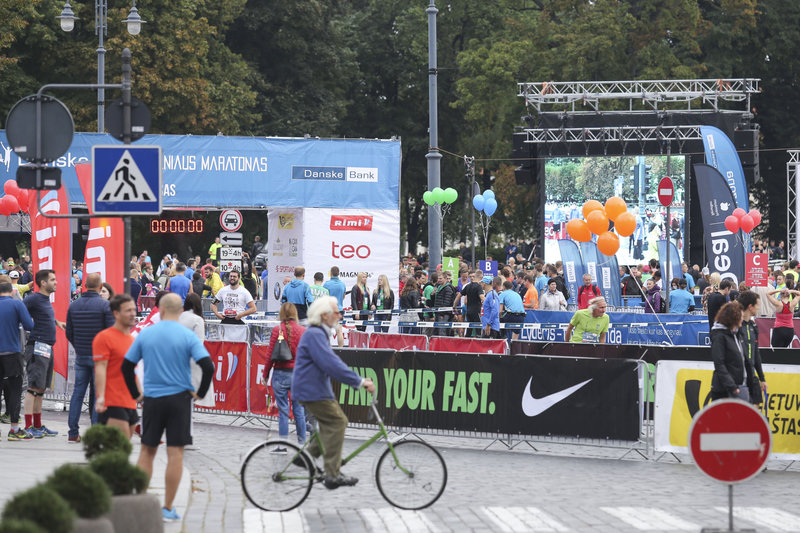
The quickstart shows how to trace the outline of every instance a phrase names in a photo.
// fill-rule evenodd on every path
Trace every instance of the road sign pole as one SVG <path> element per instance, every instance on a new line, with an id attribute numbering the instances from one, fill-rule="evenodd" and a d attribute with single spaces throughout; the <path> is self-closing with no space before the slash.
<path id="1" fill-rule="evenodd" d="M 669 313 L 669 294 L 671 286 L 672 273 L 670 268 L 671 248 L 671 218 L 670 213 L 671 201 L 666 207 L 666 217 L 667 221 L 666 234 L 666 239 L 667 243 L 666 250 L 666 268 L 667 276 L 665 284 L 665 292 L 666 304 L 665 308 Z M 671 177 L 671 146 L 668 145 L 667 166 L 667 175 Z M 673 198 L 674 196 L 674 187 L 673 189 Z"/>
<path id="2" fill-rule="evenodd" d="M 131 51 L 126 47 L 122 52 L 122 88 L 123 110 L 123 143 L 127 145 L 131 144 L 132 133 L 131 132 Z M 130 265 L 131 249 L 132 245 L 131 240 L 131 216 L 124 216 L 124 252 L 122 270 L 125 292 L 130 295 Z M 160 190 L 155 194 L 161 194 Z"/>

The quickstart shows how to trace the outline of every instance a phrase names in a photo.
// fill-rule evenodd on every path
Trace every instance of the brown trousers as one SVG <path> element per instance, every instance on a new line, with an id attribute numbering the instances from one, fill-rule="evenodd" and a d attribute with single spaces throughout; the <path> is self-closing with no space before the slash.
<path id="1" fill-rule="evenodd" d="M 301 402 L 307 411 L 317 418 L 319 425 L 319 434 L 324 453 L 324 468 L 326 475 L 334 477 L 339 475 L 341 466 L 343 443 L 348 420 L 338 403 L 334 399 L 309 402 Z M 315 439 L 306 450 L 315 458 L 323 454 Z"/>

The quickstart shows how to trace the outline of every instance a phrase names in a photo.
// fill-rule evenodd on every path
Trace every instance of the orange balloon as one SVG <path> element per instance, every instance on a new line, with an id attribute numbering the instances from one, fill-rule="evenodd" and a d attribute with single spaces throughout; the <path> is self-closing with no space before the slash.
<path id="1" fill-rule="evenodd" d="M 615 254 L 619 248 L 620 244 L 617 235 L 609 231 L 607 231 L 598 237 L 597 244 L 598 250 L 603 254 L 607 256 L 611 256 Z"/>
<path id="2" fill-rule="evenodd" d="M 627 211 L 617 216 L 615 223 L 615 229 L 620 236 L 626 237 L 630 236 L 635 232 L 636 226 L 636 216 Z"/>
<path id="3" fill-rule="evenodd" d="M 567 231 L 571 238 L 579 242 L 587 242 L 591 240 L 591 233 L 586 222 L 581 219 L 572 219 L 567 222 Z"/>
<path id="4" fill-rule="evenodd" d="M 590 212 L 586 219 L 588 226 L 592 233 L 599 235 L 609 230 L 609 222 L 603 210 L 599 210 L 595 210 Z"/>
<path id="5" fill-rule="evenodd" d="M 597 210 L 603 210 L 603 204 L 596 200 L 589 200 L 584 203 L 582 210 L 585 219 L 588 221 L 588 216 L 590 212 Z"/>
<path id="6" fill-rule="evenodd" d="M 610 219 L 616 223 L 616 220 L 619 215 L 627 211 L 627 206 L 624 200 L 619 197 L 615 196 L 608 199 L 605 204 L 605 211 L 607 215 Z"/>

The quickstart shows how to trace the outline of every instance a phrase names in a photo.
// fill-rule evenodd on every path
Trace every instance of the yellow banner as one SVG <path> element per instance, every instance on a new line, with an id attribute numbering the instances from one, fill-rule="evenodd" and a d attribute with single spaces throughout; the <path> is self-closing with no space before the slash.
<path id="1" fill-rule="evenodd" d="M 773 454 L 800 454 L 800 373 L 797 366 L 781 365 L 764 365 L 765 377 L 768 386 L 765 403 L 761 407 L 768 420 L 773 436 Z M 713 367 L 711 363 L 695 363 L 687 366 L 701 366 L 706 368 L 678 368 L 675 377 L 674 391 L 669 416 L 669 445 L 686 449 L 689 429 L 694 414 L 709 403 Z M 672 364 L 681 362 L 668 362 Z"/>

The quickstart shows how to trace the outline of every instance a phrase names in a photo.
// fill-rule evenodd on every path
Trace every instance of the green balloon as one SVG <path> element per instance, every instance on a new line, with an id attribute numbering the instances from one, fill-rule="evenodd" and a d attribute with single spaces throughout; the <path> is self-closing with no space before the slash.
<path id="1" fill-rule="evenodd" d="M 433 189 L 432 194 L 433 201 L 440 204 L 444 203 L 444 200 L 445 194 L 444 190 L 439 187 L 437 187 Z"/>
<path id="2" fill-rule="evenodd" d="M 434 204 L 434 202 L 433 193 L 430 191 L 426 191 L 423 195 L 423 201 L 429 206 Z"/>
<path id="3" fill-rule="evenodd" d="M 458 197 L 458 192 L 453 188 L 447 188 L 444 192 L 444 199 L 445 203 L 450 204 L 454 203 Z"/>

